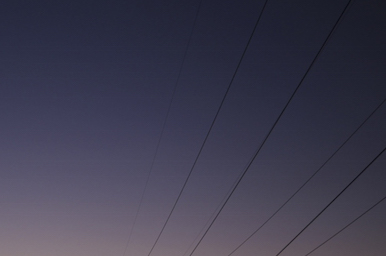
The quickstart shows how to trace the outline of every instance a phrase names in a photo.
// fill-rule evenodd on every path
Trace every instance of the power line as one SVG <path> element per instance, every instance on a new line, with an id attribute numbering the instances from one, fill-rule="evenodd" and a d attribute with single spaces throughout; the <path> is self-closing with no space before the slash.
<path id="1" fill-rule="evenodd" d="M 183 255 L 184 256 L 187 254 L 199 238 L 206 228 L 210 223 L 212 218 L 214 218 L 214 217 L 221 207 L 225 201 L 226 199 L 226 195 L 221 202 L 220 202 L 216 208 L 212 213 L 210 218 L 207 221 L 196 237 L 195 237 L 193 241 Z M 229 195 L 231 192 L 234 185 L 236 184 L 237 180 L 238 179 L 236 179 L 232 186 L 229 188 L 226 194 L 227 195 Z M 241 172 L 239 176 L 241 176 L 242 173 Z"/>
<path id="2" fill-rule="evenodd" d="M 231 192 L 226 199 L 224 203 L 199 241 L 191 253 L 190 256 L 193 254 L 208 232 L 233 194 L 236 189 L 245 175 L 265 144 L 284 113 L 292 100 L 313 66 L 323 50 L 327 44 L 327 43 L 340 22 L 352 0 L 350 0 L 345 7 L 329 33 L 326 38 L 319 50 L 310 64 L 308 68 L 300 81 L 287 102 L 279 115 L 268 132 L 263 141 L 257 150 L 240 177 L 237 181 Z M 263 8 L 264 9 L 266 5 L 267 1 L 266 1 Z"/>
<path id="3" fill-rule="evenodd" d="M 251 238 L 262 228 L 290 201 L 299 193 L 310 180 L 314 178 L 314 177 L 320 170 L 324 168 L 324 167 L 341 149 L 361 128 L 375 113 L 386 101 L 386 97 L 367 117 L 349 136 L 333 153 L 303 184 L 277 209 L 266 221 L 262 224 L 249 236 L 228 255 L 229 256 L 233 254 L 235 252 L 242 246 Z"/>
<path id="4" fill-rule="evenodd" d="M 386 196 L 384 197 L 372 206 L 367 210 L 360 215 L 352 221 L 337 232 L 330 237 L 315 248 L 305 255 L 306 256 L 310 255 L 312 253 L 318 249 L 332 239 L 343 231 L 351 225 L 355 223 L 358 220 L 365 215 L 374 208 L 378 205 L 383 201 L 386 199 Z"/>
<path id="5" fill-rule="evenodd" d="M 129 246 L 133 232 L 133 230 L 136 224 L 140 209 L 141 209 L 145 193 L 147 189 L 151 174 L 153 170 L 154 165 L 164 133 L 167 121 L 168 120 L 171 108 L 177 88 L 179 84 L 180 79 L 186 58 L 196 24 L 198 16 L 201 6 L 202 0 L 200 0 L 196 11 L 195 16 L 186 47 L 185 48 L 181 63 L 171 97 L 162 126 L 160 135 L 156 146 L 155 153 L 151 162 L 150 169 L 147 176 L 145 184 L 135 216 L 133 224 L 131 228 L 129 236 L 123 254 L 123 256 L 125 255 Z"/>
<path id="6" fill-rule="evenodd" d="M 216 121 L 218 116 L 232 85 L 239 68 L 249 46 L 260 20 L 263 13 L 268 0 L 266 0 L 263 6 L 250 36 L 238 63 L 234 73 L 231 79 L 223 97 L 218 109 L 215 115 L 208 131 L 205 137 L 197 155 L 189 172 L 185 181 L 169 214 L 159 234 L 156 239 L 156 240 L 148 254 L 150 256 L 163 232 L 171 217 L 188 182 L 204 147 Z"/>
<path id="7" fill-rule="evenodd" d="M 306 225 L 296 236 L 279 251 L 276 255 L 277 256 L 281 254 L 296 238 L 300 236 L 300 234 L 306 230 L 325 210 L 345 191 L 368 169 L 368 168 L 386 151 L 386 147 L 366 166 L 366 167 L 358 174 L 357 175 L 348 185 L 339 192 L 337 196 L 333 199 Z"/>

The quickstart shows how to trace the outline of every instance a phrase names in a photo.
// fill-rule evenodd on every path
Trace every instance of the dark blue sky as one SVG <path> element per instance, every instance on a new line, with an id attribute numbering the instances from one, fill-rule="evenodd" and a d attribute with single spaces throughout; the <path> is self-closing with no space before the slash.
<path id="1" fill-rule="evenodd" d="M 343 0 L 293 1 L 269 0 L 239 68 L 235 72 L 265 1 L 239 1 L 197 0 L 95 1 L 39 1 L 3 1 L 0 6 L 1 53 L 0 94 L 0 254 L 6 256 L 186 256 L 227 256 L 268 219 L 342 144 L 386 98 L 386 34 L 386 4 L 379 0 L 355 0 L 351 5 L 238 186 L 199 245 L 193 250 L 240 176 L 248 165 L 304 75 L 347 3 Z M 386 106 L 382 105 L 305 187 L 232 256 L 276 255 L 297 234 L 360 172 L 386 147 Z M 305 255 L 386 196 L 386 156 L 381 155 L 342 195 L 280 255 L 287 256 Z M 386 253 L 386 203 L 384 201 L 311 255 L 379 256 Z M 154 244 L 191 170 L 191 174 L 158 241 Z M 203 148 L 200 150 L 230 83 L 231 85 Z"/>

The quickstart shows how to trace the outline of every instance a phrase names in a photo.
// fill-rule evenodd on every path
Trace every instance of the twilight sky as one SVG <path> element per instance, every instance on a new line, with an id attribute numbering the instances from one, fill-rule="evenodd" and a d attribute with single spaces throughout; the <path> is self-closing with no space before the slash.
<path id="1" fill-rule="evenodd" d="M 386 147 L 386 103 L 380 106 L 386 97 L 386 2 L 381 0 L 359 0 L 353 1 L 253 162 L 249 164 L 309 67 L 347 3 L 347 0 L 269 0 L 243 58 L 243 53 L 264 4 L 261 0 L 179 0 L 77 1 L 5 0 L 0 3 L 0 112 L 0 256 L 275 256 Z M 302 233 L 279 255 L 302 256 L 314 249 L 386 196 L 386 153 L 384 153 Z M 386 254 L 386 199 L 310 255 L 382 256 Z M 281 210 L 277 211 L 319 168 L 320 170 Z M 245 175 L 227 200 L 238 179 L 246 169 Z"/>

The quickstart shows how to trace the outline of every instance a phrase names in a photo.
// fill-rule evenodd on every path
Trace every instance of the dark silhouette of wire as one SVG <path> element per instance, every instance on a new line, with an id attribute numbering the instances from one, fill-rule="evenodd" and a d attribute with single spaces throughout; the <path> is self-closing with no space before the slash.
<path id="1" fill-rule="evenodd" d="M 323 50 L 327 44 L 333 33 L 339 24 L 346 11 L 352 0 L 350 0 L 345 7 L 337 20 L 320 48 L 300 81 L 287 102 L 283 108 L 281 112 L 275 121 L 257 150 L 244 171 L 238 180 L 222 206 L 201 238 L 191 253 L 190 256 L 193 254 L 208 232 L 233 194 L 236 189 L 245 175 L 256 158 L 265 144 L 284 113 L 289 105 L 305 79 L 318 58 Z M 267 1 L 266 1 L 263 8 L 264 9 L 266 5 Z"/>
<path id="2" fill-rule="evenodd" d="M 323 168 L 344 146 L 361 128 L 375 113 L 386 101 L 386 97 L 367 117 L 349 136 L 333 153 L 303 184 L 277 209 L 266 221 L 262 224 L 249 236 L 228 255 L 229 256 L 233 254 L 235 252 L 242 246 L 251 238 L 263 227 L 285 206 L 288 202 L 292 200 L 292 198 L 296 196 L 311 179 Z"/>
<path id="3" fill-rule="evenodd" d="M 339 192 L 337 196 L 336 196 L 312 219 L 296 236 L 279 251 L 280 252 L 275 255 L 277 256 L 281 254 L 296 238 L 300 236 L 300 234 L 306 230 L 325 210 L 345 191 L 368 169 L 368 168 L 386 151 L 386 147 L 366 166 L 366 167 L 358 174 L 357 175 L 348 185 Z"/>
<path id="4" fill-rule="evenodd" d="M 231 192 L 238 179 L 236 179 L 232 185 L 228 190 L 225 197 L 223 199 L 212 213 L 210 217 L 205 224 L 188 248 L 183 255 L 184 256 L 187 254 L 196 242 L 201 236 L 201 235 L 214 217 L 221 207 L 225 201 L 227 197 Z M 241 176 L 242 172 L 238 175 Z"/>
<path id="5" fill-rule="evenodd" d="M 136 224 L 140 209 L 141 209 L 145 193 L 147 189 L 150 177 L 153 170 L 154 165 L 164 133 L 167 121 L 168 120 L 171 108 L 177 88 L 179 84 L 180 79 L 186 58 L 196 24 L 198 16 L 201 6 L 202 0 L 200 0 L 199 4 L 197 8 L 195 16 L 189 37 L 188 42 L 185 48 L 181 63 L 171 97 L 162 126 L 160 135 L 156 146 L 155 153 L 152 159 L 149 171 L 146 180 L 144 189 L 143 189 L 138 208 L 137 209 L 132 227 L 131 228 L 127 243 L 126 244 L 123 256 L 126 254 L 128 247 L 130 243 L 134 228 Z"/>
<path id="6" fill-rule="evenodd" d="M 249 46 L 260 20 L 263 13 L 268 0 L 266 0 L 261 11 L 253 29 L 248 41 L 241 56 L 237 66 L 233 75 L 225 92 L 221 102 L 208 131 L 205 137 L 197 155 L 189 172 L 185 181 L 169 214 L 159 234 L 148 255 L 150 256 L 156 245 L 173 213 L 186 186 L 189 180 L 203 149 L 210 134 L 216 121 L 220 111 L 223 105 L 232 85 L 239 68 Z"/>
<path id="7" fill-rule="evenodd" d="M 318 249 L 332 239 L 347 228 L 358 220 L 365 215 L 374 208 L 378 205 L 383 201 L 386 199 L 386 196 L 384 197 L 372 206 L 367 210 L 360 215 L 352 221 L 337 232 L 322 243 L 305 255 L 306 256 L 310 255 L 312 253 Z"/>

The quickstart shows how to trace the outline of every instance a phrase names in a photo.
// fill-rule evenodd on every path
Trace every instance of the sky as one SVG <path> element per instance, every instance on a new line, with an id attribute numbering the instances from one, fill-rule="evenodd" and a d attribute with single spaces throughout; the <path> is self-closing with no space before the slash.
<path id="1" fill-rule="evenodd" d="M 386 196 L 386 153 L 379 155 L 386 146 L 386 103 L 381 105 L 386 97 L 386 33 L 386 2 L 379 0 L 356 0 L 351 3 L 325 45 L 321 48 L 348 2 L 341 0 L 281 0 L 255 1 L 206 0 L 76 1 L 7 0 L 0 3 L 0 64 L 0 255 L 5 256 L 275 256 L 297 256 L 306 255 L 369 209 Z M 386 199 L 309 255 L 377 256 L 386 254 Z M 363 169 L 364 173 L 348 186 Z"/>

